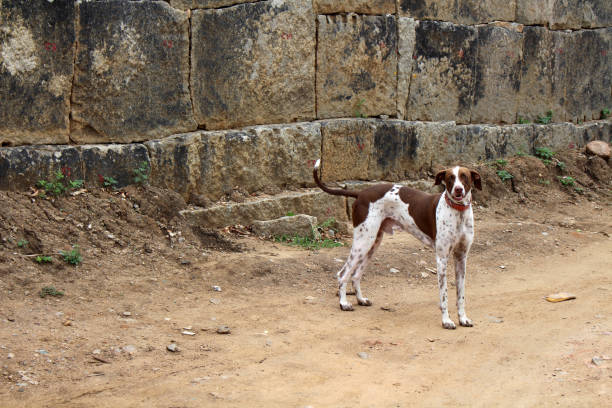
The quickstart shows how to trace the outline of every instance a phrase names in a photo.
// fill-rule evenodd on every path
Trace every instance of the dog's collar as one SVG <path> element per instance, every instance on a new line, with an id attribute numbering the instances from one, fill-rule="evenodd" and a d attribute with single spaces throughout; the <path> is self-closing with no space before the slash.
<path id="1" fill-rule="evenodd" d="M 452 208 L 459 211 L 465 211 L 470 208 L 471 202 L 470 200 L 467 204 L 466 204 L 455 202 L 454 200 L 450 199 L 447 193 L 445 191 L 444 196 L 447 204 Z"/>

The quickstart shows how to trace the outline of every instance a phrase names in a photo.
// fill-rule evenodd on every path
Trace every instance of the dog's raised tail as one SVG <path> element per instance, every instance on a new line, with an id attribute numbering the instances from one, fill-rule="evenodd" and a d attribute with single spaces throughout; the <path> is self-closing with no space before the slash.
<path id="1" fill-rule="evenodd" d="M 325 192 L 332 195 L 338 195 L 357 198 L 355 197 L 359 196 L 357 191 L 341 189 L 332 189 L 324 185 L 319 178 L 320 159 L 318 159 L 314 166 L 313 173 L 313 177 L 316 184 Z"/>

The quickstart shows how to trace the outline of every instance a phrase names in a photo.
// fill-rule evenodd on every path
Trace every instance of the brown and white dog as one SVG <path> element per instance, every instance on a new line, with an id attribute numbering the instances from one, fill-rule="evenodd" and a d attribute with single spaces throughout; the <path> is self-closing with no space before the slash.
<path id="1" fill-rule="evenodd" d="M 471 201 L 471 186 L 481 189 L 481 178 L 478 172 L 459 166 L 438 172 L 435 177 L 435 186 L 444 183 L 445 191 L 441 194 L 430 194 L 399 185 L 381 184 L 359 191 L 329 188 L 320 181 L 318 174 L 321 160 L 317 160 L 313 172 L 314 181 L 324 191 L 330 194 L 357 198 L 352 205 L 352 218 L 354 227 L 353 244 L 348 259 L 338 274 L 340 304 L 341 310 L 350 311 L 353 307 L 346 297 L 347 282 L 351 280 L 359 305 L 371 306 L 370 300 L 363 296 L 360 286 L 360 280 L 367 263 L 381 242 L 385 232 L 391 234 L 395 226 L 411 233 L 423 243 L 435 249 L 436 255 L 442 326 L 447 329 L 455 329 L 455 324 L 450 318 L 448 312 L 447 283 L 446 270 L 451 253 L 455 261 L 458 315 L 461 326 L 473 326 L 465 311 L 465 277 L 467 256 L 474 237 L 474 225 Z"/>

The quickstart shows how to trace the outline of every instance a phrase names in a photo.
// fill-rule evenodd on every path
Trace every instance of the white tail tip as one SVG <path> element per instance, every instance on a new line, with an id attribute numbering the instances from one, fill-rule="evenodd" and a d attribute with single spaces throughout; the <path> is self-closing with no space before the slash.
<path id="1" fill-rule="evenodd" d="M 315 164 L 314 167 L 314 169 L 318 170 L 320 167 L 320 159 L 318 159 Z"/>

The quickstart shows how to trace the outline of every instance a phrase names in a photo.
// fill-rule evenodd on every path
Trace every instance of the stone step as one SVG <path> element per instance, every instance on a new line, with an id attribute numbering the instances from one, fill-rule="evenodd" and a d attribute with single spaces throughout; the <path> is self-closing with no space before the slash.
<path id="1" fill-rule="evenodd" d="M 294 192 L 286 192 L 272 196 L 260 197 L 240 203 L 234 202 L 217 204 L 207 208 L 193 208 L 181 211 L 181 215 L 191 224 L 211 228 L 221 228 L 226 226 L 239 224 L 248 225 L 257 220 L 261 221 L 279 218 L 290 214 L 305 214 L 317 217 L 320 223 L 332 217 L 340 223 L 348 221 L 346 197 L 340 196 L 333 196 L 316 189 L 306 189 Z"/>

